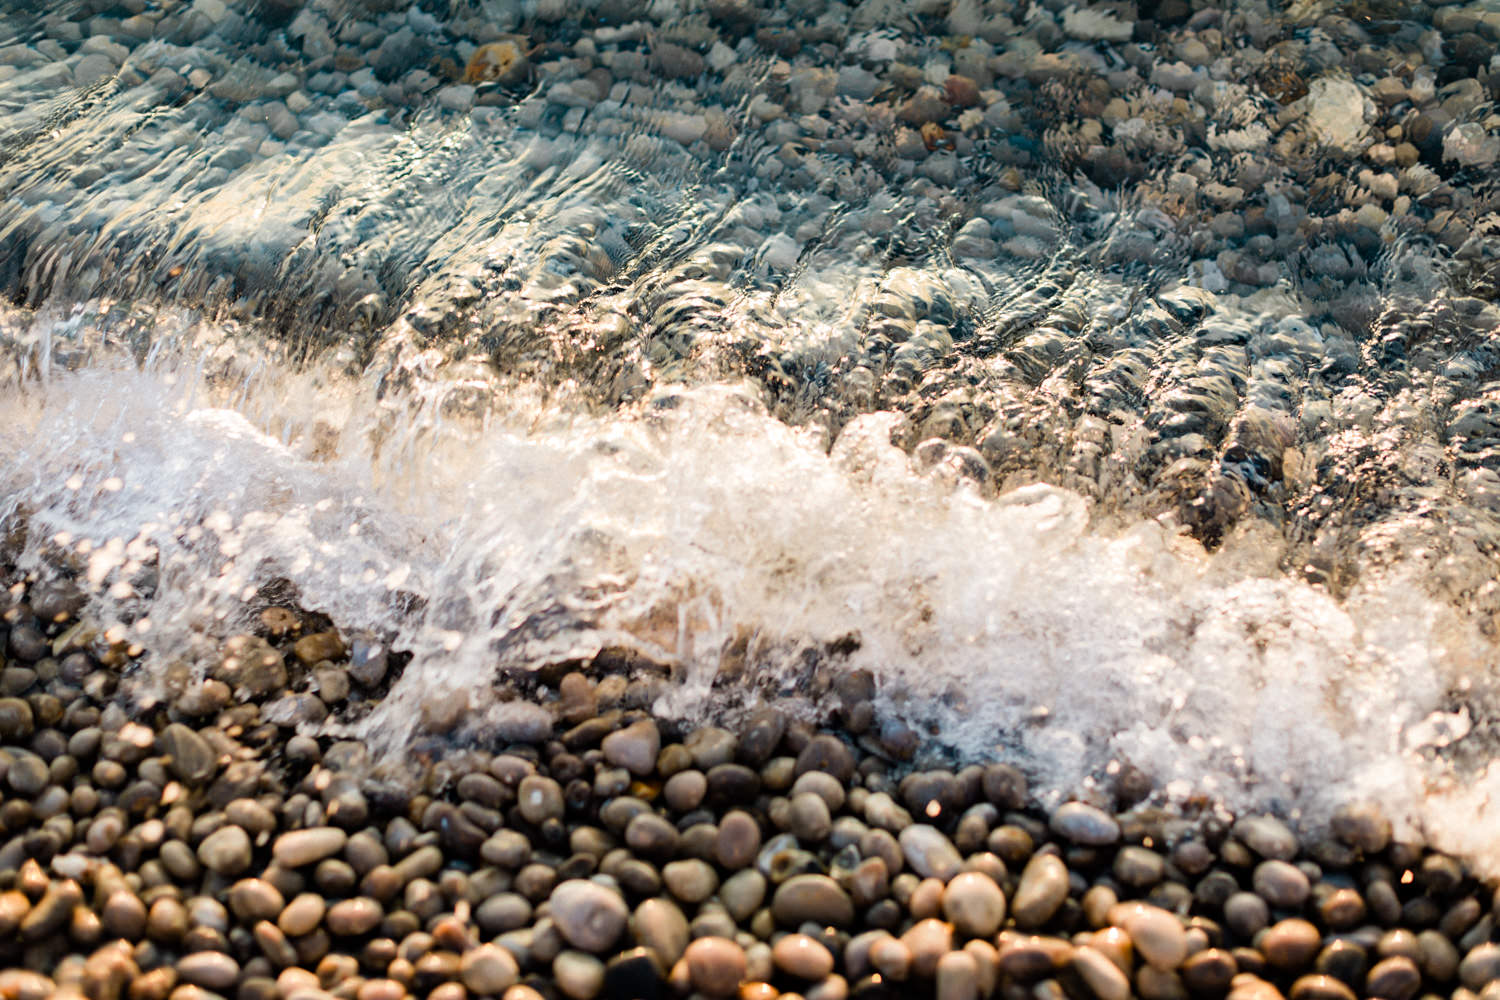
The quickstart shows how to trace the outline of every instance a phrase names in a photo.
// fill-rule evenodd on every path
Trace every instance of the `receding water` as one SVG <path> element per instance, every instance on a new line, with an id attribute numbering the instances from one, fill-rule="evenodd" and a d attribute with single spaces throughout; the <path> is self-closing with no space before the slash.
<path id="1" fill-rule="evenodd" d="M 47 15 L 0 5 L 0 327 L 7 363 L 0 399 L 0 478 L 13 555 L 27 572 L 75 571 L 96 595 L 91 617 L 144 648 L 136 695 L 149 698 L 175 664 L 198 661 L 280 592 L 413 659 L 373 715 L 328 723 L 394 750 L 418 733 L 427 700 L 467 698 L 459 739 L 494 739 L 517 709 L 493 694 L 500 674 L 630 649 L 672 671 L 659 711 L 700 719 L 772 696 L 808 700 L 831 672 L 870 670 L 888 707 L 932 736 L 933 751 L 1014 760 L 1054 799 L 1128 762 L 1153 778 L 1161 801 L 1260 805 L 1315 819 L 1350 797 L 1377 798 L 1415 835 L 1499 870 L 1500 780 L 1495 386 L 1494 209 L 1483 169 L 1446 161 L 1399 175 L 1408 211 L 1344 218 L 1324 175 L 1358 180 L 1377 115 L 1334 136 L 1318 103 L 1288 126 L 1268 89 L 1209 73 L 1187 119 L 1152 68 L 1170 53 L 1165 35 L 1126 65 L 1079 20 L 1043 52 L 1029 5 L 831 6 L 776 15 L 833 32 L 792 52 L 769 49 L 715 6 L 599 7 L 573 25 L 534 5 L 240 7 L 199 3 L 74 4 Z M 899 60 L 941 85 L 983 42 L 993 90 L 928 149 L 900 130 L 885 96 Z M 1228 53 L 1304 38 L 1304 76 L 1319 76 L 1317 27 L 1246 4 L 1218 22 Z M 523 35 L 536 47 L 515 82 L 455 84 L 476 43 Z M 1090 125 L 1113 115 L 1117 142 L 1157 142 L 1126 170 L 1087 150 Z M 1453 247 L 1408 192 L 1445 201 L 1471 230 Z M 1083 106 L 1088 78 L 1115 86 L 1131 117 Z M 1420 52 L 1427 26 L 1392 20 L 1379 45 Z M 1026 60 L 1071 59 L 1070 91 Z M 1256 148 L 1267 121 L 1303 142 Z M 1235 184 L 1224 212 L 1194 192 Z"/>

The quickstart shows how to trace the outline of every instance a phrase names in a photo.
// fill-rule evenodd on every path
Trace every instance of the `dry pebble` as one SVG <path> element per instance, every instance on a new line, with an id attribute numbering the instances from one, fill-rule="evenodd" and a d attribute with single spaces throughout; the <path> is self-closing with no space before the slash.
<path id="1" fill-rule="evenodd" d="M 427 790 L 393 792 L 361 777 L 371 762 L 359 743 L 312 739 L 284 748 L 293 770 L 254 769 L 209 798 L 205 789 L 162 803 L 168 785 L 223 781 L 253 755 L 225 728 L 116 722 L 112 734 L 77 740 L 78 761 L 116 764 L 93 789 L 102 797 L 67 830 L 71 795 L 48 807 L 47 792 L 81 773 L 55 764 L 75 740 L 36 731 L 60 716 L 35 714 L 26 747 L 5 746 L 6 782 L 36 791 L 3 801 L 3 819 L 32 831 L 1 846 L 0 939 L 19 942 L 15 955 L 54 955 L 55 978 L 20 981 L 21 967 L 0 972 L 0 996 L 65 995 L 77 985 L 90 1000 L 190 1000 L 195 997 L 504 997 L 514 1000 L 662 997 L 665 991 L 739 1000 L 876 1000 L 898 989 L 948 1000 L 1012 997 L 1144 1000 L 1374 998 L 1408 1000 L 1463 989 L 1480 998 L 1500 977 L 1494 901 L 1452 857 L 1391 841 L 1378 811 L 1350 807 L 1326 836 L 1303 843 L 1282 821 L 1262 816 L 1203 831 L 1145 809 L 1116 815 L 1076 801 L 1045 817 L 1025 811 L 1025 780 L 1008 767 L 910 770 L 852 749 L 843 739 L 760 714 L 749 730 L 689 732 L 582 712 L 597 689 L 586 675 L 570 674 L 556 742 L 444 759 Z M 121 799 L 144 781 L 155 790 L 135 808 Z M 26 713 L 1 705 L 19 731 Z"/>

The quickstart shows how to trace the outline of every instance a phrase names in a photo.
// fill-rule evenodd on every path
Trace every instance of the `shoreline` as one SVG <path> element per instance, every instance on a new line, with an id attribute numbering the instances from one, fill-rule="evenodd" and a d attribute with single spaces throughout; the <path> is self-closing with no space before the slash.
<path id="1" fill-rule="evenodd" d="M 1372 807 L 1345 807 L 1328 830 L 1300 837 L 1274 816 L 1187 820 L 1144 805 L 1143 775 L 1123 772 L 1110 792 L 1043 812 L 1029 796 L 1023 774 L 1005 763 L 913 771 L 857 736 L 876 722 L 859 674 L 846 675 L 831 697 L 846 708 L 823 729 L 765 706 L 736 728 L 683 728 L 639 708 L 651 681 L 584 668 L 538 679 L 532 701 L 548 712 L 514 743 L 480 750 L 433 738 L 412 749 L 419 784 L 405 785 L 356 741 L 293 734 L 354 698 L 379 695 L 390 660 L 344 642 L 323 618 L 280 607 L 262 612 L 258 632 L 229 639 L 206 675 L 145 712 L 129 707 L 118 684 L 134 650 L 78 629 L 82 596 L 64 585 L 12 587 L 0 717 L 0 997 L 354 998 L 502 996 L 514 1000 L 683 996 L 876 1000 L 909 990 L 950 1000 L 997 997 L 1176 998 L 1500 996 L 1500 887 L 1478 881 L 1456 858 L 1391 840 L 1390 825 Z"/>

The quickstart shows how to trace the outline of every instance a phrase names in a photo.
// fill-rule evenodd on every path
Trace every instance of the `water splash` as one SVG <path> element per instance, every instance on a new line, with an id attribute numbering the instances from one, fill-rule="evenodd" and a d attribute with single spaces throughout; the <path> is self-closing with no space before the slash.
<path id="1" fill-rule="evenodd" d="M 1486 724 L 1460 732 L 1438 722 L 1460 710 L 1491 719 L 1500 700 L 1476 684 L 1493 649 L 1451 606 L 1419 595 L 1417 567 L 1396 563 L 1361 580 L 1344 599 L 1278 571 L 1274 531 L 1247 528 L 1213 553 L 1163 522 L 1094 520 L 1080 495 L 1039 484 L 988 498 L 952 455 L 914 458 L 897 446 L 906 418 L 879 412 L 850 422 L 834 441 L 774 419 L 749 387 L 678 388 L 602 416 L 517 392 L 482 426 L 420 408 L 383 415 L 370 386 L 328 367 L 296 370 L 238 352 L 231 371 L 217 362 L 231 332 L 163 315 L 155 342 L 180 344 L 142 365 L 98 354 L 69 370 L 27 374 L 5 394 L 7 523 L 27 526 L 23 564 L 37 570 L 67 552 L 99 595 L 95 613 L 149 635 L 146 677 L 241 625 L 267 583 L 285 581 L 347 631 L 374 631 L 416 656 L 359 732 L 389 750 L 412 738 L 428 699 L 469 698 L 468 732 L 481 736 L 502 711 L 491 698 L 498 675 L 624 646 L 672 668 L 659 711 L 701 720 L 750 689 L 798 695 L 810 650 L 843 644 L 839 668 L 871 670 L 884 699 L 962 755 L 1019 761 L 1046 797 L 1060 795 L 1125 760 L 1152 776 L 1167 800 L 1271 806 L 1315 818 L 1348 797 L 1375 797 L 1412 833 L 1496 864 L 1470 830 L 1495 807 Z M 34 339 L 60 335 L 68 324 L 40 317 L 29 328 Z"/>

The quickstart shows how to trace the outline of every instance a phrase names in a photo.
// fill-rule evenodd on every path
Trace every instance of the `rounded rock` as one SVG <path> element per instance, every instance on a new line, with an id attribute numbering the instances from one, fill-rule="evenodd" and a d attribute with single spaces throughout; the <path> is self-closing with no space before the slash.
<path id="1" fill-rule="evenodd" d="M 1182 964 L 1188 954 L 1188 942 L 1186 932 L 1180 920 L 1173 914 L 1159 908 L 1147 905 L 1130 906 L 1124 921 L 1124 928 L 1136 950 L 1147 964 L 1161 971 L 1172 971 Z"/>
<path id="2" fill-rule="evenodd" d="M 1069 802 L 1060 807 L 1052 814 L 1049 825 L 1055 833 L 1074 843 L 1090 846 L 1104 846 L 1116 843 L 1120 837 L 1120 826 L 1114 818 L 1102 810 L 1082 802 Z"/>
<path id="3" fill-rule="evenodd" d="M 324 920 L 329 931 L 336 936 L 360 936 L 374 929 L 385 916 L 379 903 L 369 897 L 356 897 L 338 902 L 327 908 Z"/>
<path id="4" fill-rule="evenodd" d="M 952 878 L 944 889 L 941 904 L 944 915 L 961 935 L 969 937 L 986 938 L 996 933 L 1005 920 L 1006 904 L 1003 892 L 990 876 L 979 872 L 963 872 Z"/>
<path id="5" fill-rule="evenodd" d="M 468 989 L 478 995 L 500 995 L 516 983 L 519 977 L 519 966 L 511 953 L 501 946 L 491 943 L 472 948 L 464 953 L 460 965 L 460 978 Z"/>
<path id="6" fill-rule="evenodd" d="M 315 863 L 339 853 L 347 843 L 348 834 L 338 827 L 316 827 L 285 833 L 278 837 L 272 847 L 272 857 L 283 868 L 292 869 Z"/>
<path id="7" fill-rule="evenodd" d="M 832 973 L 834 966 L 834 957 L 825 946 L 810 936 L 801 933 L 784 935 L 772 946 L 772 956 L 777 968 L 800 979 L 817 982 L 822 980 Z"/>
<path id="8" fill-rule="evenodd" d="M 248 832 L 237 826 L 227 825 L 207 836 L 198 847 L 197 856 L 200 862 L 211 871 L 224 876 L 233 876 L 241 874 L 249 868 L 253 854 L 252 846 Z"/>
<path id="9" fill-rule="evenodd" d="M 816 874 L 801 874 L 789 878 L 778 887 L 773 897 L 772 910 L 775 919 L 782 924 L 797 926 L 807 920 L 846 928 L 854 919 L 853 904 L 842 888 L 829 876 Z"/>
<path id="10" fill-rule="evenodd" d="M 710 936 L 693 941 L 686 949 L 683 957 L 693 988 L 709 996 L 728 996 L 734 993 L 746 976 L 747 964 L 745 952 L 736 942 L 726 938 Z"/>
<path id="11" fill-rule="evenodd" d="M 601 744 L 601 749 L 607 761 L 618 767 L 623 767 L 638 776 L 648 775 L 654 770 L 661 747 L 660 732 L 655 722 L 647 719 L 632 724 L 605 737 Z"/>
<path id="12" fill-rule="evenodd" d="M 1422 982 L 1422 975 L 1414 961 L 1406 956 L 1392 956 L 1381 961 L 1371 968 L 1366 981 L 1366 996 L 1383 1000 L 1409 1000 L 1417 994 Z"/>
<path id="13" fill-rule="evenodd" d="M 1273 968 L 1288 971 L 1304 968 L 1310 964 L 1321 944 L 1321 936 L 1315 925 L 1299 918 L 1290 918 L 1272 925 L 1259 940 L 1259 949 Z"/>
<path id="14" fill-rule="evenodd" d="M 239 966 L 229 955 L 214 951 L 200 951 L 185 956 L 178 960 L 176 967 L 179 976 L 188 983 L 206 989 L 223 992 L 235 984 L 240 974 Z"/>
<path id="15" fill-rule="evenodd" d="M 935 827 L 923 824 L 912 824 L 901 831 L 898 840 L 908 865 L 921 876 L 935 878 L 945 882 L 958 873 L 962 866 L 962 858 L 947 836 Z"/>
<path id="16" fill-rule="evenodd" d="M 1102 953 L 1089 946 L 1076 948 L 1069 961 L 1070 967 L 1086 985 L 1097 1000 L 1128 1000 L 1131 994 L 1130 981 L 1117 965 Z"/>
<path id="17" fill-rule="evenodd" d="M 597 883 L 580 879 L 570 879 L 560 883 L 553 889 L 549 901 L 552 918 L 562 936 L 580 950 L 595 953 L 603 952 L 615 942 L 626 925 L 629 913 L 624 900 L 616 893 Z"/>
<path id="18" fill-rule="evenodd" d="M 1485 988 L 1489 983 L 1500 980 L 1500 944 L 1490 943 L 1481 943 L 1472 948 L 1459 963 L 1458 972 L 1460 982 L 1467 988 L 1477 993 Z"/>
<path id="19" fill-rule="evenodd" d="M 1307 875 L 1289 862 L 1274 859 L 1264 861 L 1257 865 L 1252 876 L 1252 884 L 1255 892 L 1275 908 L 1286 910 L 1297 910 L 1309 895 L 1311 888 Z"/>
<path id="20" fill-rule="evenodd" d="M 1038 854 L 1031 859 L 1023 870 L 1011 906 L 1012 913 L 1018 927 L 1028 930 L 1041 927 L 1052 917 L 1067 897 L 1069 890 L 1069 873 L 1063 861 L 1054 854 Z"/>

